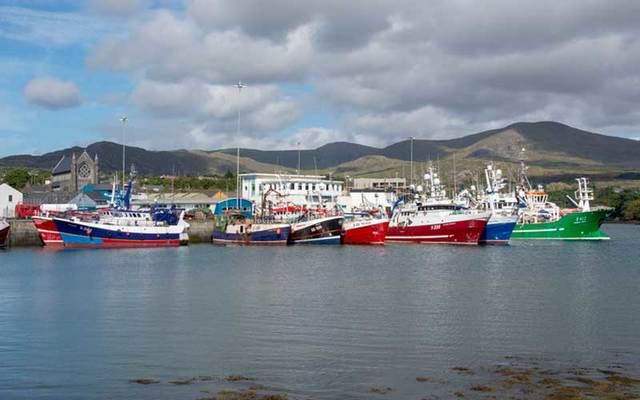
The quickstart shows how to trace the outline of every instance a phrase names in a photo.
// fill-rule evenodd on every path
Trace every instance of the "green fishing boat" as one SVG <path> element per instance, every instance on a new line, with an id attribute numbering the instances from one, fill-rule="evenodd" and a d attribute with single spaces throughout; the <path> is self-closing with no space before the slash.
<path id="1" fill-rule="evenodd" d="M 574 240 L 605 240 L 610 239 L 608 235 L 600 230 L 601 225 L 609 213 L 609 210 L 593 210 L 591 211 L 580 211 L 574 212 L 561 216 L 558 220 L 549 222 L 529 223 L 517 223 L 512 233 L 511 239 L 551 239 Z"/>
<path id="2" fill-rule="evenodd" d="M 575 199 L 567 196 L 574 205 L 574 209 L 561 209 L 555 203 L 548 201 L 548 195 L 540 184 L 536 189 L 532 189 L 526 177 L 526 166 L 521 161 L 521 178 L 517 196 L 521 206 L 517 223 L 512 234 L 511 239 L 545 239 L 568 240 L 608 240 L 609 236 L 600 230 L 602 224 L 611 211 L 610 207 L 591 207 L 590 202 L 594 199 L 593 192 L 589 187 L 589 179 L 584 177 L 578 178 L 578 189 L 575 193 Z"/>

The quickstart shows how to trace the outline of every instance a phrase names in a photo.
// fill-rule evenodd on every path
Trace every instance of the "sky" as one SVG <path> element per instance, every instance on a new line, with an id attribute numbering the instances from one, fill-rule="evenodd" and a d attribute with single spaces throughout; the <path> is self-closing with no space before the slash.
<path id="1" fill-rule="evenodd" d="M 313 148 L 333 141 L 347 141 L 382 147 L 412 136 L 420 138 L 452 138 L 521 121 L 553 120 L 600 133 L 640 139 L 640 0 L 565 0 L 561 1 L 469 0 L 108 0 L 0 0 L 0 154 L 39 154 L 74 145 L 85 146 L 98 140 L 122 141 L 123 130 L 128 144 L 154 149 L 213 149 L 240 146 L 264 149 Z M 240 91 L 234 86 L 240 81 L 247 85 Z M 121 116 L 129 118 L 123 128 Z"/>

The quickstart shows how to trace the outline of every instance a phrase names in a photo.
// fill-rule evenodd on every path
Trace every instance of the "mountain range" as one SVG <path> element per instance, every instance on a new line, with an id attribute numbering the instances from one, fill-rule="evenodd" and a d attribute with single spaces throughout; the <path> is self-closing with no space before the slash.
<path id="1" fill-rule="evenodd" d="M 459 173 L 466 169 L 479 168 L 488 161 L 496 161 L 515 166 L 521 156 L 521 149 L 526 149 L 526 158 L 533 176 L 560 176 L 564 174 L 585 173 L 613 178 L 623 174 L 634 176 L 640 171 L 640 141 L 604 135 L 578 129 L 558 122 L 517 122 L 503 128 L 490 130 L 454 139 L 444 140 L 413 139 L 413 158 L 423 169 L 425 160 L 432 160 L 444 164 L 443 170 L 454 168 L 454 158 Z M 299 157 L 302 171 L 357 176 L 383 176 L 406 175 L 411 154 L 411 139 L 405 139 L 383 148 L 379 148 L 346 142 L 329 143 L 313 150 L 270 150 L 241 149 L 241 172 L 255 172 L 296 171 Z M 127 163 L 133 163 L 142 175 L 161 175 L 165 174 L 198 175 L 223 174 L 228 171 L 235 171 L 235 157 L 236 149 L 153 151 L 127 146 Z M 21 167 L 51 169 L 63 155 L 79 154 L 85 149 L 78 147 L 73 147 L 40 155 L 17 155 L 0 158 L 0 167 Z M 109 142 L 96 142 L 85 148 L 91 156 L 99 154 L 101 172 L 108 173 L 118 170 L 121 165 L 122 145 Z"/>

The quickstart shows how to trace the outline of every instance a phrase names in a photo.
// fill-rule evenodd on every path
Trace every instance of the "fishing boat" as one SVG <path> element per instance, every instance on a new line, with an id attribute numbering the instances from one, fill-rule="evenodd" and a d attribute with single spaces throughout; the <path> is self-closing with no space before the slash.
<path id="1" fill-rule="evenodd" d="M 296 202 L 292 202 L 287 194 L 280 193 L 274 189 L 269 189 L 264 193 L 259 211 L 266 220 L 279 223 L 289 223 L 291 228 L 288 243 L 293 244 L 341 244 L 344 218 L 342 212 L 337 205 L 323 202 L 321 196 L 310 196 L 300 203 L 300 199 L 296 199 Z M 286 181 L 284 187 L 288 186 Z"/>
<path id="2" fill-rule="evenodd" d="M 345 219 L 343 225 L 342 244 L 368 245 L 380 245 L 384 244 L 389 224 L 389 219 L 382 213 L 376 211 L 370 212 L 365 212 L 345 214 Z"/>
<path id="3" fill-rule="evenodd" d="M 492 213 L 484 231 L 481 236 L 479 242 L 481 244 L 508 244 L 510 240 L 517 222 L 518 216 L 513 214 L 507 215 L 496 213 Z"/>
<path id="4" fill-rule="evenodd" d="M 8 243 L 8 238 L 10 230 L 10 225 L 6 220 L 2 219 L 0 219 L 0 248 L 6 247 Z"/>
<path id="5" fill-rule="evenodd" d="M 430 164 L 428 173 L 424 176 L 425 182 L 428 186 L 428 195 L 424 193 L 422 186 L 418 186 L 414 192 L 400 197 L 394 205 L 386 239 L 390 242 L 419 243 L 436 243 L 477 245 L 492 213 L 466 210 L 447 197 L 444 188 L 434 168 Z"/>
<path id="6" fill-rule="evenodd" d="M 43 245 L 52 247 L 55 246 L 64 246 L 64 242 L 57 228 L 52 216 L 44 215 L 37 215 L 32 217 L 32 221 L 38 233 L 40 239 Z"/>
<path id="7" fill-rule="evenodd" d="M 143 221 L 135 219 L 129 220 L 123 218 L 117 223 L 99 218 L 94 220 L 86 219 L 76 216 L 65 217 L 49 217 L 65 247 L 164 247 L 179 246 L 183 240 L 183 234 L 188 225 L 180 216 L 178 223 L 173 225 L 150 218 Z"/>
<path id="8" fill-rule="evenodd" d="M 578 189 L 575 193 L 575 199 L 567 196 L 570 201 L 574 204 L 575 208 L 571 209 L 562 209 L 550 200 L 542 185 L 532 188 L 526 175 L 527 167 L 521 160 L 520 179 L 517 196 L 520 203 L 519 218 L 512 235 L 513 239 L 591 240 L 608 240 L 609 236 L 600 230 L 602 224 L 611 211 L 608 207 L 591 207 L 590 202 L 594 200 L 593 191 L 589 186 L 590 180 L 585 177 L 576 178 Z"/>
<path id="9" fill-rule="evenodd" d="M 134 179 L 134 173 L 132 177 L 123 190 L 116 194 L 115 181 L 110 208 L 88 213 L 76 212 L 53 213 L 46 215 L 39 215 L 32 218 L 33 222 L 44 245 L 49 246 L 80 247 L 163 247 L 178 246 L 185 243 L 188 237 L 186 232 L 189 226 L 184 220 L 184 210 L 176 208 L 155 208 L 148 210 L 130 210 L 130 204 L 131 192 Z"/>
<path id="10" fill-rule="evenodd" d="M 256 221 L 245 216 L 241 213 L 229 213 L 224 219 L 220 220 L 214 228 L 212 239 L 213 243 L 218 244 L 256 244 L 287 245 L 291 227 L 288 223 L 276 223 L 261 221 Z"/>
<path id="11" fill-rule="evenodd" d="M 341 244 L 342 233 L 344 218 L 342 215 L 308 211 L 291 224 L 291 233 L 289 239 L 289 243 L 296 244 Z"/>
<path id="12" fill-rule="evenodd" d="M 501 170 L 494 167 L 493 164 L 489 164 L 485 169 L 486 188 L 478 203 L 478 210 L 491 211 L 491 216 L 480 238 L 480 244 L 508 244 L 518 219 L 517 206 L 516 208 L 517 201 L 513 194 L 503 193 L 502 190 L 507 186 Z"/>

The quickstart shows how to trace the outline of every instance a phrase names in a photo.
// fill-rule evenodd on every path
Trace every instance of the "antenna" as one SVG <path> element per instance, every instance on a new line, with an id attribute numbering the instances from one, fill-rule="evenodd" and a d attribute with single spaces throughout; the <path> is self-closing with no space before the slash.
<path id="1" fill-rule="evenodd" d="M 236 136 L 237 145 L 236 180 L 236 207 L 239 211 L 240 207 L 239 201 L 240 197 L 240 178 L 239 174 L 240 170 L 240 144 L 239 140 L 240 128 L 240 98 L 242 89 L 247 86 L 240 81 L 234 86 L 238 89 L 237 121 L 237 125 Z"/>

